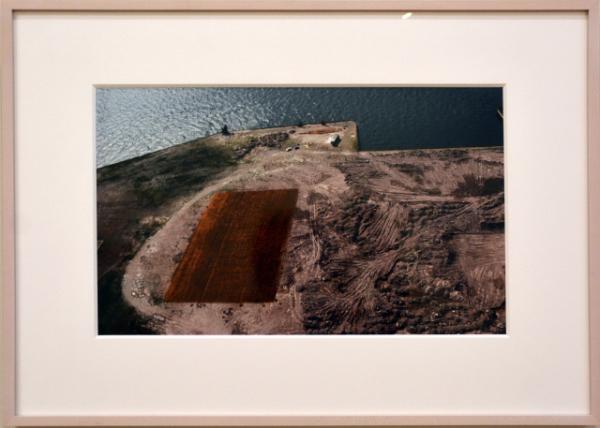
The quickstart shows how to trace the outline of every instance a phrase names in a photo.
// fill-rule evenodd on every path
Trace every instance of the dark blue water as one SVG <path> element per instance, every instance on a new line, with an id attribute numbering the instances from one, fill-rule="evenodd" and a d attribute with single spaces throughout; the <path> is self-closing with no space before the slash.
<path id="1" fill-rule="evenodd" d="M 266 88 L 98 88 L 96 95 L 97 166 L 103 166 L 217 132 L 226 124 L 230 130 L 281 126 L 308 123 L 354 120 L 358 124 L 360 150 L 503 146 L 503 123 L 498 111 L 502 111 L 502 88 L 469 88 L 379 87 L 291 88 L 271 87 Z"/>

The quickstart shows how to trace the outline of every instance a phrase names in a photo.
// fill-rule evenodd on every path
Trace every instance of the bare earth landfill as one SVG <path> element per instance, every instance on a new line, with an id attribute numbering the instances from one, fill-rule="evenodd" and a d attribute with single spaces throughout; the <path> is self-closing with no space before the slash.
<path id="1" fill-rule="evenodd" d="M 99 330 L 101 334 L 432 334 L 505 333 L 504 174 L 503 148 L 431 149 L 363 152 L 358 150 L 358 129 L 353 121 L 220 133 L 108 166 L 97 170 Z"/>

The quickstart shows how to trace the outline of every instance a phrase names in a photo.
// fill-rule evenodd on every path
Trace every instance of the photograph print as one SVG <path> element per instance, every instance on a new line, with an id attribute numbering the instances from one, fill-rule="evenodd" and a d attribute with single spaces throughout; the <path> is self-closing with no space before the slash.
<path id="1" fill-rule="evenodd" d="M 503 90 L 499 87 L 210 87 L 96 88 L 96 114 L 98 335 L 311 335 L 506 334 L 505 281 Z"/>

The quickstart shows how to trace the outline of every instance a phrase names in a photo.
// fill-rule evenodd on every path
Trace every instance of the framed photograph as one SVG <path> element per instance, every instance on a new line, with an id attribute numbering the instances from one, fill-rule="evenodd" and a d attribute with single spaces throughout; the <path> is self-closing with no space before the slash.
<path id="1" fill-rule="evenodd" d="M 600 26 L 597 0 L 341 1 L 46 1 L 20 0 L 2 2 L 2 146 L 4 419 L 7 425 L 589 425 L 600 424 L 600 189 Z"/>

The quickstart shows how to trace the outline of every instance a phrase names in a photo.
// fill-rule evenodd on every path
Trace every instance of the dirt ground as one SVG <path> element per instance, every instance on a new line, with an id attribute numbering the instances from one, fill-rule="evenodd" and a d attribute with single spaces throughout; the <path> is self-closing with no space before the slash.
<path id="1" fill-rule="evenodd" d="M 503 152 L 502 148 L 356 152 L 357 128 L 350 122 L 338 124 L 314 125 L 237 133 L 233 136 L 213 136 L 99 172 L 99 223 L 103 222 L 106 235 L 112 224 L 133 238 L 113 238 L 113 242 L 99 231 L 100 295 L 114 297 L 117 289 L 119 305 L 108 304 L 99 316 L 126 316 L 127 322 L 107 326 L 106 332 L 173 334 L 404 334 L 505 333 L 504 212 Z M 280 284 L 274 302 L 234 304 L 210 303 L 167 303 L 162 299 L 197 223 L 212 194 L 224 190 L 269 190 L 298 188 L 297 206 L 283 259 Z M 141 194 L 162 194 L 141 209 L 131 196 Z M 149 179 L 125 192 L 122 183 L 134 181 L 132 168 Z M 206 163 L 203 156 L 212 156 L 215 150 L 222 155 L 220 162 Z M 103 245 L 110 245 L 112 258 L 100 258 Z M 330 145 L 331 135 L 340 135 L 340 144 Z M 112 214 L 107 218 L 101 219 L 102 212 Z M 165 163 L 171 168 L 156 168 Z"/>

